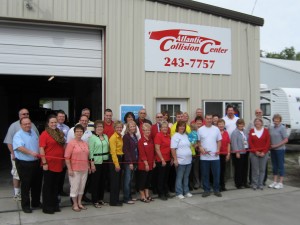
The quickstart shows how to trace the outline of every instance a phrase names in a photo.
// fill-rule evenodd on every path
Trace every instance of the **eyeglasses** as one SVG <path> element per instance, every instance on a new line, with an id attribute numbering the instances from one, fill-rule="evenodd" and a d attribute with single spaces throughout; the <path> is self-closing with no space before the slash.
<path id="1" fill-rule="evenodd" d="M 23 115 L 29 115 L 29 113 L 22 113 L 24 114 L 20 114 Z"/>
<path id="2" fill-rule="evenodd" d="M 256 112 L 256 114 L 261 114 L 263 112 Z"/>
<path id="3" fill-rule="evenodd" d="M 164 118 L 162 116 L 158 116 L 155 118 Z"/>

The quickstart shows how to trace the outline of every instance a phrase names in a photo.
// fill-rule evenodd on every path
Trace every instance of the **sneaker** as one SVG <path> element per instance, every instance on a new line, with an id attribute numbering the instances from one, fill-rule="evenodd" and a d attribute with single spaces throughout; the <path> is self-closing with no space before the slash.
<path id="1" fill-rule="evenodd" d="M 276 189 L 282 189 L 283 188 L 283 184 L 282 183 L 278 183 L 273 187 Z"/>
<path id="2" fill-rule="evenodd" d="M 194 196 L 190 193 L 188 193 L 184 196 L 190 198 L 190 197 Z"/>
<path id="3" fill-rule="evenodd" d="M 277 182 L 275 182 L 271 183 L 268 187 L 270 188 L 274 188 L 277 184 Z"/>
<path id="4" fill-rule="evenodd" d="M 176 196 L 178 199 L 184 199 L 185 197 L 181 194 Z"/>
<path id="5" fill-rule="evenodd" d="M 15 195 L 14 194 L 13 199 L 16 201 L 21 201 L 21 197 L 20 193 Z"/>

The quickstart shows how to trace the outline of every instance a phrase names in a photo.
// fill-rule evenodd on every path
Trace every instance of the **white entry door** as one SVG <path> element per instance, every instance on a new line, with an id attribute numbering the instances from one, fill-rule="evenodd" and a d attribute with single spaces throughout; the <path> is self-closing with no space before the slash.
<path id="1" fill-rule="evenodd" d="M 170 118 L 170 122 L 173 123 L 176 121 L 176 117 L 175 115 L 177 111 L 187 112 L 187 99 L 157 99 L 157 112 L 162 112 L 167 111 Z"/>

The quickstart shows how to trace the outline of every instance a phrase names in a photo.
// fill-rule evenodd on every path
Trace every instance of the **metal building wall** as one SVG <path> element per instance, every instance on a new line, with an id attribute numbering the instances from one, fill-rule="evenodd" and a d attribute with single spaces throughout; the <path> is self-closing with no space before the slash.
<path id="1" fill-rule="evenodd" d="M 148 113 L 152 119 L 156 111 L 155 98 L 189 98 L 188 111 L 193 114 L 196 108 L 200 106 L 203 100 L 244 100 L 244 116 L 247 121 L 259 105 L 259 27 L 212 15 L 150 1 L 142 0 L 32 0 L 33 10 L 27 10 L 23 0 L 0 0 L 0 17 L 38 20 L 50 23 L 52 21 L 104 26 L 106 35 L 106 61 L 105 65 L 106 69 L 106 107 L 110 107 L 115 113 L 115 117 L 118 117 L 120 104 L 143 104 L 147 107 Z M 232 32 L 232 75 L 188 74 L 153 72 L 144 72 L 144 19 L 151 19 L 176 22 L 231 28 Z"/>

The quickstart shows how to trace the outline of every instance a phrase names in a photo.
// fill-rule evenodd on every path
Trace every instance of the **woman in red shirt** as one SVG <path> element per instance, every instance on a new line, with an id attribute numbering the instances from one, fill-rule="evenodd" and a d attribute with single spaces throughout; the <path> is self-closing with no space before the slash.
<path id="1" fill-rule="evenodd" d="M 217 125 L 221 133 L 222 137 L 220 151 L 220 190 L 222 191 L 226 191 L 225 182 L 226 166 L 226 162 L 229 161 L 230 157 L 230 138 L 228 133 L 225 129 L 224 131 L 225 123 L 225 122 L 222 118 L 217 121 Z"/>
<path id="2" fill-rule="evenodd" d="M 250 154 L 252 178 L 252 186 L 253 190 L 259 189 L 263 190 L 263 182 L 265 174 L 266 164 L 268 159 L 268 155 L 267 154 L 269 150 L 270 146 L 270 137 L 268 129 L 264 128 L 262 119 L 258 118 L 257 117 L 254 121 L 254 128 L 251 129 L 249 133 L 249 138 Z"/>
<path id="3" fill-rule="evenodd" d="M 154 156 L 155 154 L 154 145 L 153 141 L 150 136 L 151 132 L 151 125 L 147 123 L 144 123 L 142 127 L 143 132 L 143 136 L 141 138 L 138 142 L 139 159 L 138 160 L 138 175 L 139 173 L 138 179 L 138 184 L 140 195 L 140 200 L 145 203 L 149 202 L 153 200 L 149 195 L 149 189 L 151 185 L 151 183 L 152 171 L 155 166 Z"/>
<path id="4" fill-rule="evenodd" d="M 169 196 L 169 191 L 168 182 L 170 169 L 171 153 L 170 143 L 171 141 L 170 135 L 168 133 L 168 122 L 164 121 L 161 124 L 161 128 L 160 132 L 156 135 L 154 142 L 155 143 L 155 147 L 156 157 L 155 155 L 157 170 L 157 186 L 159 198 L 162 200 L 167 200 Z"/>
<path id="5" fill-rule="evenodd" d="M 64 146 L 65 144 L 64 133 L 56 127 L 57 125 L 57 120 L 55 115 L 50 115 L 47 120 L 47 126 L 40 136 L 39 142 L 41 158 L 43 170 L 43 178 L 44 180 L 42 193 L 43 203 L 43 212 L 47 214 L 52 214 L 55 212 L 60 212 L 58 198 L 58 187 L 62 170 L 64 165 Z"/>

